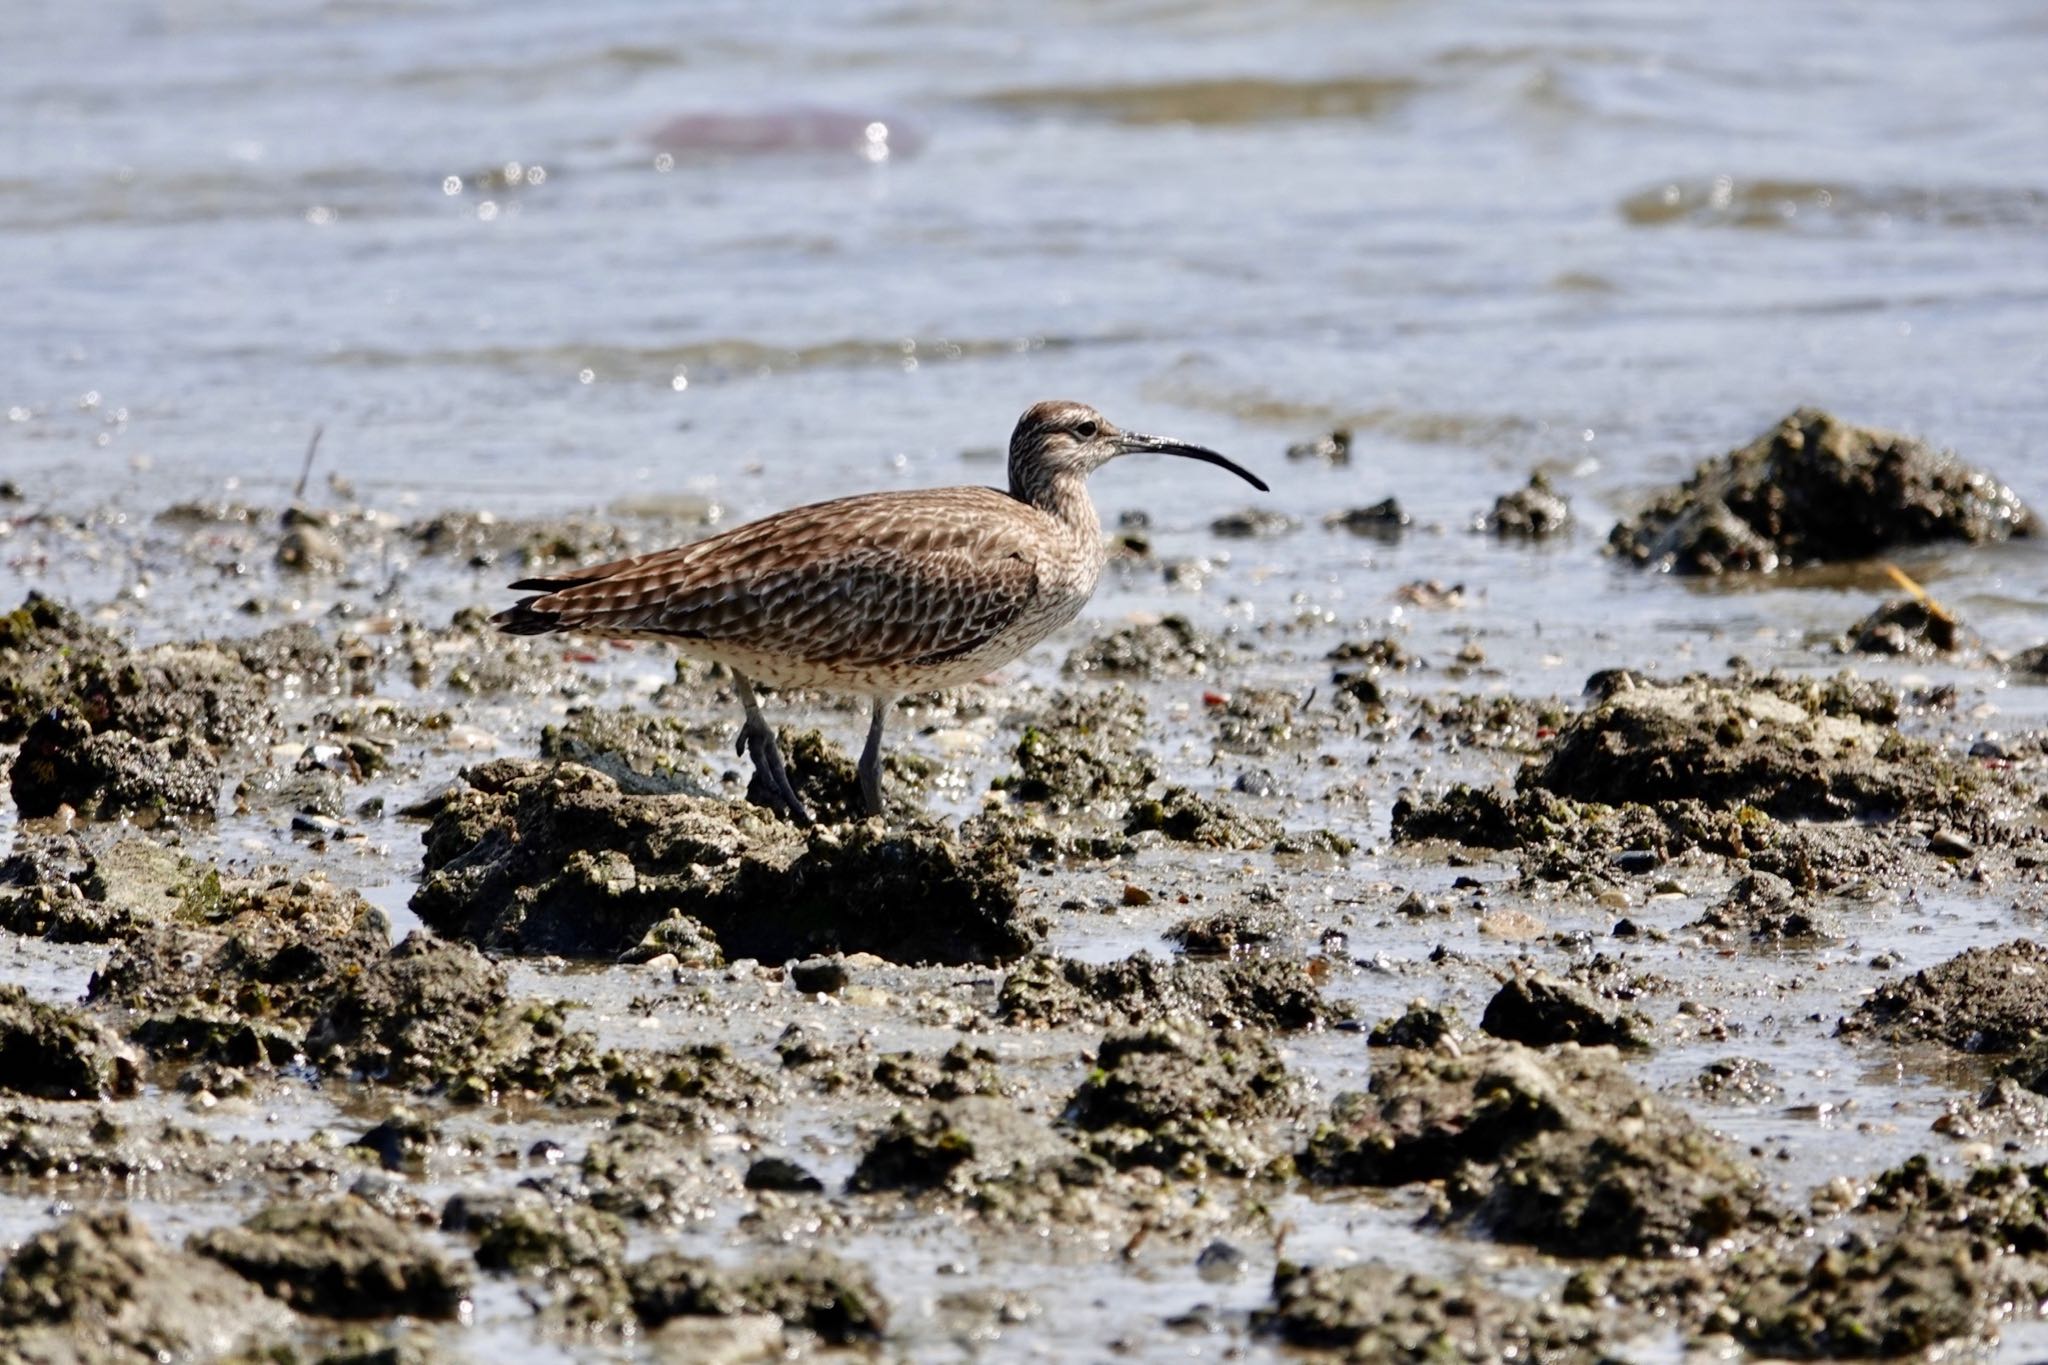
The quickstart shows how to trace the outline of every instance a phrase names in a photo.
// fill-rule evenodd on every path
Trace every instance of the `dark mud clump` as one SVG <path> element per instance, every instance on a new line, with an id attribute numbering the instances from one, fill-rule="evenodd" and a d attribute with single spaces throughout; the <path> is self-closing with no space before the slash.
<path id="1" fill-rule="evenodd" d="M 307 1030 L 306 1051 L 315 1063 L 332 1072 L 358 1075 L 414 1090 L 439 1090 L 460 1103 L 487 1102 L 506 1092 L 543 1096 L 562 1103 L 581 1104 L 687 1088 L 687 1078 L 641 1067 L 625 1054 L 601 1052 L 587 1035 L 569 1029 L 559 1007 L 514 998 L 504 969 L 470 946 L 414 932 L 372 966 L 348 977 Z"/>
<path id="2" fill-rule="evenodd" d="M 1846 1036 L 1869 1035 L 1892 1044 L 1933 1040 L 1968 1053 L 2015 1053 L 2048 1037 L 2048 949 L 2024 938 L 1994 947 L 1968 949 L 1951 960 L 1881 986 L 1840 1024 L 1839 1032 Z"/>
<path id="3" fill-rule="evenodd" d="M 709 737 L 669 715 L 582 707 L 573 710 L 561 723 L 543 728 L 539 748 L 541 757 L 578 764 L 609 776 L 624 793 L 632 796 L 683 793 L 706 796 L 714 794 L 700 765 L 690 759 Z"/>
<path id="4" fill-rule="evenodd" d="M 1018 801 L 1044 804 L 1061 811 L 1079 810 L 1104 802 L 1127 802 L 1142 794 L 1158 777 L 1157 766 L 1139 746 L 1144 734 L 1145 710 L 1142 700 L 1119 687 L 1102 693 L 1065 692 L 1055 695 L 1041 718 L 1026 726 L 1015 751 L 1016 771 L 994 784 Z"/>
<path id="5" fill-rule="evenodd" d="M 1026 951 L 1034 936 L 1018 910 L 1016 869 L 992 847 L 958 842 L 931 829 L 887 830 L 875 822 L 802 831 L 748 805 L 686 796 L 628 797 L 606 776 L 575 766 L 504 760 L 468 771 L 469 788 L 442 801 L 426 834 L 425 880 L 411 903 L 426 924 L 496 950 L 616 957 L 638 946 L 649 931 L 681 914 L 715 934 L 726 957 L 781 961 L 832 952 L 870 952 L 895 961 L 949 963 L 1005 961 Z"/>
<path id="6" fill-rule="evenodd" d="M 227 749 L 263 734 L 271 725 L 266 683 L 233 654 L 211 645 L 163 646 L 134 652 L 63 607 L 32 593 L 19 609 L 0 619 L 0 742 L 21 741 L 10 778 L 16 806 L 27 817 L 50 815 L 66 804 L 82 814 L 104 818 L 124 813 L 210 813 L 223 783 L 222 755 Z"/>
<path id="7" fill-rule="evenodd" d="M 20 986 L 0 983 L 0 1091 L 49 1099 L 94 1100 L 134 1096 L 140 1087 L 136 1055 L 94 1019 L 76 1010 L 32 1000 Z"/>
<path id="8" fill-rule="evenodd" d="M 1183 786 L 1173 786 L 1158 797 L 1135 801 L 1126 818 L 1124 833 L 1134 835 L 1156 831 L 1172 842 L 1205 848 L 1256 851 L 1272 848 L 1283 836 L 1279 822 L 1237 809 L 1219 797 L 1205 797 Z"/>
<path id="9" fill-rule="evenodd" d="M 1608 696 L 1577 716 L 1558 734 L 1548 761 L 1524 771 L 1519 784 L 1580 801 L 1614 805 L 1695 800 L 1722 807 L 1747 806 L 1777 817 L 1829 819 L 1912 812 L 1940 812 L 1967 806 L 1977 787 L 1974 775 L 1927 743 L 1907 738 L 1875 716 L 1895 715 L 1896 701 L 1850 694 L 1854 689 L 1742 680 L 1727 682 L 1696 678 L 1665 687 L 1620 680 Z"/>
<path id="10" fill-rule="evenodd" d="M 1252 1175 L 1272 1159 L 1271 1141 L 1261 1142 L 1261 1129 L 1300 1111 L 1302 1092 L 1269 1040 L 1259 1032 L 1214 1030 L 1191 1020 L 1168 1020 L 1108 1034 L 1098 1049 L 1094 1069 L 1068 1102 L 1065 1119 L 1085 1134 L 1090 1149 L 1119 1168 L 1145 1166 L 1188 1178 L 1208 1171 L 1239 1176 Z"/>
<path id="11" fill-rule="evenodd" d="M 1538 541 L 1561 535 L 1571 527 L 1570 503 L 1556 491 L 1545 474 L 1539 471 L 1533 475 L 1525 488 L 1500 497 L 1482 523 L 1484 529 L 1499 538 Z"/>
<path id="12" fill-rule="evenodd" d="M 417 1232 L 359 1199 L 346 1197 L 317 1202 L 287 1201 L 270 1205 L 239 1226 L 211 1230 L 194 1238 L 191 1249 L 218 1262 L 300 1311 L 338 1318 L 383 1318 L 402 1314 L 433 1319 L 456 1317 L 470 1294 L 470 1276 L 461 1263 L 439 1257 Z"/>
<path id="13" fill-rule="evenodd" d="M 67 806 L 87 818 L 110 819 L 123 814 L 212 814 L 225 776 L 214 756 L 186 736 L 149 741 L 121 729 L 97 734 L 80 714 L 67 708 L 54 708 L 37 719 L 28 729 L 11 768 L 10 788 L 19 814 L 31 818 L 50 816 Z"/>
<path id="14" fill-rule="evenodd" d="M 1344 1352 L 1344 1358 L 1393 1365 L 1515 1360 L 1570 1361 L 1606 1359 L 1598 1318 L 1586 1311 L 1514 1299 L 1474 1282 L 1455 1283 L 1378 1264 L 1304 1268 L 1284 1261 L 1275 1271 L 1270 1305 L 1253 1313 L 1253 1330 L 1305 1349 Z"/>
<path id="15" fill-rule="evenodd" d="M 1769 572 L 1783 568 L 1864 558 L 1898 547 L 1945 541 L 1980 542 L 2033 533 L 2037 521 L 2010 488 L 1915 439 L 1844 423 L 1826 412 L 1801 408 L 1748 446 L 1703 464 L 1684 485 L 1659 495 L 1637 518 L 1617 524 L 1609 538 L 1610 549 L 1636 563 L 1682 573 Z"/>
<path id="16" fill-rule="evenodd" d="M 1481 1020 L 1480 1029 L 1495 1037 L 1540 1048 L 1569 1042 L 1587 1046 L 1610 1045 L 1624 1049 L 1642 1049 L 1651 1046 L 1652 1025 L 1646 1017 L 1636 1013 L 1619 1014 L 1605 1010 L 1590 991 L 1540 972 L 1517 976 L 1502 985 L 1489 1002 Z"/>
<path id="17" fill-rule="evenodd" d="M 1042 1179 L 1056 1187 L 1097 1184 L 1106 1165 L 1006 1100 L 975 1097 L 897 1111 L 870 1141 L 848 1182 L 848 1193 L 941 1193 L 988 1206 L 1009 1199 L 1008 1188 Z"/>
<path id="18" fill-rule="evenodd" d="M 1832 936 L 1820 913 L 1785 879 L 1767 871 L 1754 871 L 1740 878 L 1725 897 L 1687 926 L 1711 937 L 1741 936 L 1755 942 L 1776 943 L 1817 939 Z"/>
<path id="19" fill-rule="evenodd" d="M 1444 1218 L 1559 1255 L 1670 1256 L 1705 1247 L 1742 1229 L 1774 1227 L 1783 1216 L 1771 1206 L 1759 1176 L 1711 1134 L 1628 1078 L 1609 1051 L 1566 1046 L 1548 1054 L 1500 1042 L 1463 1054 L 1400 1048 L 1377 1054 L 1370 1091 L 1339 1096 L 1329 1119 L 1300 1158 L 1303 1170 L 1321 1183 L 1381 1186 L 1441 1180 Z"/>
<path id="20" fill-rule="evenodd" d="M 0 1273 L 0 1357 L 22 1361 L 98 1361 L 214 1358 L 223 1353 L 262 1352 L 279 1343 L 290 1330 L 290 1315 L 252 1286 L 208 1259 L 161 1247 L 129 1210 L 113 1207 L 74 1216 L 25 1240 Z"/>
<path id="21" fill-rule="evenodd" d="M 1852 626 L 1842 643 L 1843 651 L 1888 656 L 1936 657 L 1951 654 L 1959 647 L 1961 626 L 1955 617 L 1925 598 L 1907 597 L 1888 602 Z"/>
<path id="22" fill-rule="evenodd" d="M 1223 639 L 1201 630 L 1185 618 L 1171 614 L 1157 622 L 1127 626 L 1096 639 L 1072 651 L 1062 669 L 1069 676 L 1089 676 L 1139 679 L 1195 677 L 1205 676 L 1229 662 L 1239 651 Z"/>
<path id="23" fill-rule="evenodd" d="M 247 1069 L 287 1065 L 302 1049 L 308 1025 L 344 981 L 353 980 L 385 955 L 390 930 L 384 915 L 356 894 L 313 880 L 221 884 L 216 877 L 202 883 L 208 894 L 186 896 L 184 914 L 139 928 L 121 942 L 89 983 L 88 996 L 94 1003 L 133 1013 L 132 1035 L 159 1057 L 201 1060 Z"/>
<path id="24" fill-rule="evenodd" d="M 780 1319 L 786 1326 L 810 1332 L 828 1345 L 841 1346 L 880 1339 L 887 1331 L 890 1310 L 865 1269 L 824 1252 L 782 1256 L 742 1266 L 727 1266 L 665 1250 L 627 1269 L 626 1278 L 633 1309 L 644 1325 L 655 1328 L 679 1318 L 766 1314 Z"/>
<path id="25" fill-rule="evenodd" d="M 1346 1005 L 1325 1000 L 1305 963 L 1277 957 L 1242 957 L 1219 961 L 1161 960 L 1143 952 L 1118 962 L 1098 965 L 1048 954 L 1036 955 L 1018 964 L 1003 982 L 996 1011 L 1007 1023 L 1051 1027 L 1138 1025 L 1169 1015 L 1195 1019 L 1217 1029 L 1314 1030 L 1350 1016 Z"/>
<path id="26" fill-rule="evenodd" d="M 108 942 L 168 920 L 201 921 L 213 913 L 223 892 L 219 871 L 140 837 L 126 837 L 96 852 L 75 833 L 46 836 L 19 833 L 11 855 L 0 863 L 0 929 L 60 943 Z"/>

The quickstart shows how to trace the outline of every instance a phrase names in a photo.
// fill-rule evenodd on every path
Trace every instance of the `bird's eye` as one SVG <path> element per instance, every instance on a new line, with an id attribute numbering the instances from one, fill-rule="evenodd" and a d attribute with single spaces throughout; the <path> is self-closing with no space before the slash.
<path id="1" fill-rule="evenodd" d="M 1095 439 L 1099 432 L 1099 425 L 1093 421 L 1087 421 L 1080 424 L 1075 428 L 1076 434 L 1085 440 Z"/>

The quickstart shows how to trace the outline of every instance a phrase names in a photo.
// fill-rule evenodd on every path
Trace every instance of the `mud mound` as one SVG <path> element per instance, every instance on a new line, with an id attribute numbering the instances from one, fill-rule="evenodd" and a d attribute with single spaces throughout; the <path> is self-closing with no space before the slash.
<path id="1" fill-rule="evenodd" d="M 148 741 L 122 729 L 97 734 L 76 711 L 60 707 L 44 713 L 29 727 L 11 768 L 10 787 L 19 814 L 30 819 L 51 816 L 67 805 L 85 818 L 109 819 L 128 813 L 155 815 L 182 813 L 209 815 L 214 811 L 225 776 L 216 756 L 185 736 Z"/>
<path id="2" fill-rule="evenodd" d="M 209 1260 L 160 1246 L 128 1210 L 116 1207 L 76 1215 L 25 1240 L 0 1273 L 0 1356 L 19 1361 L 96 1361 L 216 1358 L 229 1353 L 262 1353 L 279 1344 L 291 1328 L 290 1314 L 246 1282 Z"/>
<path id="3" fill-rule="evenodd" d="M 461 1263 L 441 1259 L 418 1233 L 359 1199 L 341 1198 L 319 1202 L 288 1201 L 270 1205 L 240 1226 L 210 1230 L 193 1239 L 191 1249 L 222 1264 L 298 1310 L 338 1318 L 385 1318 L 402 1314 L 437 1319 L 453 1318 L 466 1305 L 471 1278 Z"/>
<path id="4" fill-rule="evenodd" d="M 287 1065 L 300 1052 L 308 1025 L 338 987 L 384 957 L 390 931 L 385 916 L 355 893 L 312 881 L 228 884 L 208 880 L 212 895 L 189 900 L 192 923 L 181 917 L 143 926 L 121 941 L 87 988 L 94 1003 L 135 1012 L 132 1035 L 159 1057 L 215 1062 L 246 1069 Z"/>
<path id="5" fill-rule="evenodd" d="M 1938 657 L 1953 653 L 1961 642 L 1961 624 L 1950 614 L 1923 599 L 1908 597 L 1889 601 L 1852 626 L 1841 643 L 1843 651 L 1890 656 Z"/>
<path id="6" fill-rule="evenodd" d="M 1236 809 L 1222 798 L 1202 796 L 1185 787 L 1173 786 L 1156 799 L 1139 800 L 1132 805 L 1125 823 L 1125 833 L 1133 835 L 1155 831 L 1174 842 L 1205 848 L 1250 851 L 1270 849 L 1281 839 L 1283 830 L 1277 821 Z"/>
<path id="7" fill-rule="evenodd" d="M 1935 1041 L 1969 1053 L 2015 1053 L 2048 1037 L 2048 949 L 2024 938 L 1991 948 L 1970 948 L 1948 961 L 1880 987 L 1840 1024 L 1838 1032 L 1845 1036 L 1870 1035 L 1891 1043 Z"/>
<path id="8" fill-rule="evenodd" d="M 1189 1178 L 1210 1171 L 1242 1176 L 1258 1171 L 1276 1154 L 1258 1139 L 1264 1121 L 1291 1116 L 1301 1108 L 1302 1091 L 1267 1038 L 1256 1032 L 1222 1032 L 1189 1020 L 1170 1020 L 1106 1035 L 1098 1050 L 1094 1070 L 1074 1094 L 1066 1109 L 1065 1119 L 1086 1134 L 1089 1148 L 1118 1167 L 1146 1166 Z"/>
<path id="9" fill-rule="evenodd" d="M 1023 802 L 1046 803 L 1056 810 L 1076 810 L 1104 801 L 1127 801 L 1141 795 L 1158 777 L 1156 765 L 1138 746 L 1144 737 L 1145 707 L 1140 699 L 1119 687 L 1102 693 L 1063 692 L 1054 696 L 1042 716 L 1026 727 L 1015 750 L 1016 771 L 993 784 Z"/>
<path id="10" fill-rule="evenodd" d="M 63 607 L 33 593 L 17 611 L 0 618 L 0 742 L 22 742 L 9 778 L 15 801 L 24 816 L 45 816 L 66 805 L 90 817 L 105 818 L 128 812 L 212 812 L 222 785 L 221 753 L 266 733 L 272 724 L 265 681 L 232 653 L 211 645 L 168 645 L 134 652 Z"/>
<path id="11" fill-rule="evenodd" d="M 1003 982 L 996 1011 L 1006 1023 L 1051 1027 L 1137 1025 L 1169 1015 L 1193 1019 L 1219 1029 L 1313 1029 L 1350 1017 L 1348 1008 L 1324 999 L 1304 964 L 1277 958 L 1240 958 L 1222 961 L 1161 960 L 1143 952 L 1118 962 L 1099 965 L 1040 953 L 1019 964 Z"/>
<path id="12" fill-rule="evenodd" d="M 1750 680 L 1720 681 L 1697 677 L 1668 687 L 1627 682 L 1560 730 L 1548 761 L 1524 770 L 1518 784 L 1576 800 L 1614 805 L 1695 800 L 1716 806 L 1748 806 L 1781 818 L 1834 819 L 1905 812 L 1943 812 L 1967 805 L 1978 784 L 1972 771 L 1949 761 L 1937 750 L 1867 717 L 1883 713 L 1882 699 L 1814 692 Z"/>
<path id="13" fill-rule="evenodd" d="M 133 1096 L 140 1089 L 137 1056 L 95 1020 L 79 1011 L 32 1000 L 20 986 L 0 983 L 0 1091 L 59 1100 L 91 1100 Z"/>
<path id="14" fill-rule="evenodd" d="M 173 919 L 197 923 L 215 914 L 223 891 L 218 870 L 134 835 L 95 852 L 75 831 L 53 836 L 17 834 L 13 853 L 0 864 L 0 929 L 61 943 L 105 942 L 129 937 L 146 927 Z"/>
<path id="15" fill-rule="evenodd" d="M 1538 541 L 1561 535 L 1571 528 L 1572 516 L 1569 502 L 1554 489 L 1546 475 L 1539 471 L 1532 475 L 1527 487 L 1498 498 L 1491 512 L 1481 521 L 1482 528 L 1499 538 Z"/>
<path id="16" fill-rule="evenodd" d="M 643 1324 L 654 1328 L 681 1317 L 765 1314 L 781 1319 L 786 1326 L 807 1330 L 832 1346 L 879 1339 L 887 1330 L 889 1310 L 867 1270 L 821 1251 L 779 1257 L 744 1266 L 723 1266 L 708 1260 L 665 1251 L 628 1268 L 626 1277 L 633 1307 Z"/>
<path id="17" fill-rule="evenodd" d="M 1611 1045 L 1625 1050 L 1650 1047 L 1652 1028 L 1649 1020 L 1640 1014 L 1616 1014 L 1604 1009 L 1589 990 L 1538 972 L 1506 981 L 1489 1002 L 1481 1020 L 1480 1029 L 1495 1037 L 1539 1048 L 1570 1042 L 1586 1046 Z"/>
<path id="18" fill-rule="evenodd" d="M 1128 678 L 1176 678 L 1205 676 L 1234 657 L 1236 649 L 1221 638 L 1199 629 L 1184 617 L 1171 614 L 1158 621 L 1127 626 L 1093 640 L 1070 653 L 1062 668 L 1065 675 Z"/>
<path id="19" fill-rule="evenodd" d="M 1511 1298 L 1473 1282 L 1454 1283 L 1380 1264 L 1309 1268 L 1283 1263 L 1276 1269 L 1270 1305 L 1253 1313 L 1253 1330 L 1301 1348 L 1345 1352 L 1345 1359 L 1400 1365 L 1458 1361 L 1591 1361 L 1605 1358 L 1599 1321 L 1590 1313 Z"/>
<path id="20" fill-rule="evenodd" d="M 495 949 L 615 957 L 637 946 L 652 927 L 684 914 L 714 933 L 726 957 L 779 961 L 832 952 L 870 952 L 896 961 L 950 963 L 1003 961 L 1027 950 L 1033 936 L 1019 914 L 1015 869 L 991 849 L 955 841 L 928 829 L 886 830 L 875 823 L 802 831 L 750 806 L 686 796 L 628 797 L 609 778 L 581 767 L 506 760 L 468 771 L 469 787 L 441 804 L 426 835 L 425 879 L 411 906 L 433 928 Z"/>
<path id="21" fill-rule="evenodd" d="M 1502 1042 L 1459 1055 L 1408 1049 L 1376 1053 L 1371 1090 L 1337 1097 L 1330 1121 L 1311 1141 L 1301 1160 L 1303 1170 L 1322 1183 L 1382 1186 L 1441 1179 L 1447 1216 L 1498 1236 L 1562 1255 L 1668 1256 L 1700 1248 L 1745 1227 L 1768 1227 L 1779 1221 L 1758 1176 L 1715 1137 L 1629 1079 L 1608 1051 L 1567 1045 L 1547 1054 Z"/>
<path id="22" fill-rule="evenodd" d="M 1800 408 L 1749 445 L 1701 465 L 1686 483 L 1655 498 L 1637 518 L 1617 524 L 1609 538 L 1610 549 L 1637 564 L 1689 574 L 1760 571 L 1869 557 L 1895 547 L 1946 541 L 1978 542 L 2034 533 L 2038 522 L 2010 488 L 1915 439 L 1848 424 L 1822 411 Z"/>

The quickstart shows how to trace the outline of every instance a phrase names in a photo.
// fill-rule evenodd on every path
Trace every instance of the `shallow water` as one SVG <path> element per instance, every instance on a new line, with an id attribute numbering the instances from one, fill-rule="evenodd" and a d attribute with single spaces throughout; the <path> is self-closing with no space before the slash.
<path id="1" fill-rule="evenodd" d="M 856 489 L 1000 479 L 996 450 L 1026 403 L 1055 393 L 1093 401 L 1122 422 L 1216 445 L 1263 473 L 1303 530 L 1271 540 L 1219 540 L 1206 524 L 1256 496 L 1218 471 L 1126 464 L 1095 481 L 1104 515 L 1145 510 L 1160 557 L 1198 571 L 1112 573 L 1089 611 L 1095 621 L 1169 609 L 1252 632 L 1247 681 L 1307 693 L 1335 640 L 1391 630 L 1434 664 L 1477 642 L 1484 667 L 1411 685 L 1572 696 L 1596 668 L 1838 667 L 1816 647 L 1897 590 L 1870 571 L 1705 588 L 1620 570 L 1597 553 L 1607 525 L 1635 499 L 1804 403 L 1928 436 L 2048 503 L 2048 20 L 2005 3 L 1682 7 L 1571 0 L 1533 10 L 1308 0 L 1247 8 L 1189 1 L 990 10 L 913 0 L 802 7 L 491 4 L 26 3 L 1 20 L 0 112 L 0 467 L 25 500 L 0 506 L 0 606 L 35 586 L 151 641 L 220 631 L 249 583 L 165 575 L 150 512 L 185 497 L 284 502 L 316 424 L 315 501 L 337 475 L 375 508 L 567 512 L 685 493 L 717 502 L 729 520 Z M 1668 1090 L 1730 1051 L 1770 1059 L 1786 1096 L 1765 1110 L 1711 1109 L 1715 1126 L 1761 1151 L 1786 1197 L 1927 1147 L 1926 1125 L 1963 1086 L 1787 1029 L 1724 1042 L 1664 1043 L 1638 1074 Z M 975 1254 L 941 1233 L 868 1245 L 920 1355 L 1059 1359 L 1138 1323 L 1127 1359 L 1263 1350 L 1237 1330 L 1162 1336 L 1151 1325 L 1204 1301 L 1239 1310 L 1262 1302 L 1272 1256 L 1220 1291 L 1162 1252 L 1099 1286 L 1093 1268 L 999 1266 L 1045 1313 L 1006 1340 L 952 1343 L 918 1295 Z M 1879 978 L 1862 964 L 1883 948 L 1915 968 L 2037 927 L 1998 895 L 1892 895 L 1827 949 L 1736 953 L 1704 972 L 1673 942 L 1628 951 L 1734 1013 L 1837 1014 Z M 2048 543 L 1902 556 L 1901 563 L 1998 650 L 2048 637 Z M 1401 1199 L 1296 1200 L 1292 1252 L 1377 1254 L 1434 1270 L 1473 1264 L 1525 1293 L 1554 1282 L 1513 1251 L 1412 1233 Z M 1367 847 L 1341 869 L 1253 868 L 1318 924 L 1363 883 L 1445 891 L 1455 871 L 1383 851 L 1394 784 L 1506 775 L 1508 758 L 1398 772 L 1346 830 Z M 1475 1019 L 1492 984 L 1404 977 L 1438 943 L 1486 952 L 1469 915 L 1441 925 L 1361 918 L 1347 928 L 1363 967 L 1331 985 L 1371 1019 L 1427 990 Z M 1466 533 L 1471 520 L 1540 466 L 1574 502 L 1581 529 L 1564 543 L 1524 549 Z M 1985 734 L 2048 724 L 2048 691 L 1938 664 L 1857 662 L 1890 681 L 1958 681 L 1963 712 Z M 407 927 L 418 827 L 385 817 L 325 863 Z M 520 969 L 520 988 L 587 1001 L 579 1026 L 631 1043 L 633 974 Z M 1153 948 L 1171 913 L 1062 917 L 1055 946 L 1093 959 Z M 0 973 L 51 999 L 78 995 L 97 954 L 8 940 Z M 416 566 L 406 604 L 434 617 L 497 597 L 503 571 Z M 1290 1039 L 1289 1058 L 1327 1093 L 1363 1082 L 1360 1036 Z M 1395 495 L 1418 525 L 1390 542 L 1323 528 L 1322 515 Z M 504 1325 L 517 1304 L 480 1302 L 476 1355 L 542 1360 L 560 1352 Z M 787 1117 L 829 1178 L 851 1167 L 851 1137 L 826 1114 Z M 219 828 L 226 855 L 311 858 L 259 818 Z M 626 653 L 592 667 L 617 701 L 668 675 L 666 659 Z M 1283 447 L 1343 424 L 1359 434 L 1349 467 L 1284 461 Z M 1394 589 L 1425 578 L 1468 587 L 1462 610 L 1406 607 Z M 486 739 L 523 754 L 544 715 L 509 703 Z M 989 743 L 940 811 L 969 811 L 1002 757 Z M 0 1198 L 0 1234 L 11 1240 L 49 1220 L 34 1195 Z M 43 510 L 95 519 L 92 555 L 26 519 Z M 765 1056 L 780 1019 L 735 1019 L 735 1050 Z M 1102 899 L 1170 858 L 1057 888 Z M 1704 894 L 1629 911 L 1672 929 L 1698 914 Z M 1153 689 L 1154 716 L 1199 710 L 1199 684 Z M 870 1022 L 890 1048 L 944 1041 L 896 1021 Z M 316 621 L 341 593 L 315 584 L 297 612 Z M 1010 674 L 1045 681 L 1062 640 Z M 1074 1038 L 1043 1060 L 1081 1074 Z M 1550 927 L 1607 932 L 1574 908 Z"/>

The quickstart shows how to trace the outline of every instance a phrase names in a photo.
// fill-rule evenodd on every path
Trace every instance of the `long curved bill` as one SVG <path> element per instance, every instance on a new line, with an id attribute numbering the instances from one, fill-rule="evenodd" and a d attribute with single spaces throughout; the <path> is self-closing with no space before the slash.
<path id="1" fill-rule="evenodd" d="M 1203 447 L 1165 438 L 1126 432 L 1119 437 L 1119 454 L 1152 453 L 1180 456 L 1214 464 L 1235 474 L 1263 492 L 1270 491 L 1268 485 L 1260 478 L 1221 454 Z"/>

